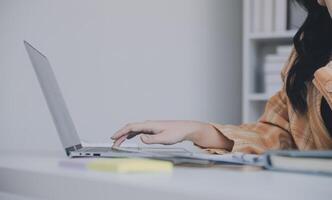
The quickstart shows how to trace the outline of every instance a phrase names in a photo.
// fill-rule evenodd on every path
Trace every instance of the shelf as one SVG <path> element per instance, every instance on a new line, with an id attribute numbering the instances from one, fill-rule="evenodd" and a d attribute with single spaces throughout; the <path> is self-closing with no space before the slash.
<path id="1" fill-rule="evenodd" d="M 272 54 L 276 54 L 279 46 L 293 45 L 293 38 L 297 32 L 297 30 L 287 30 L 285 26 L 283 30 L 264 32 L 252 32 L 254 26 L 253 21 L 254 15 L 253 4 L 254 0 L 247 0 L 243 2 L 243 77 L 243 110 L 242 119 L 243 123 L 248 123 L 255 122 L 260 118 L 264 111 L 268 100 L 274 95 L 269 92 L 265 92 L 264 87 L 264 77 L 263 79 L 265 56 Z M 282 20 L 289 19 L 287 15 L 287 11 L 280 13 L 274 12 L 274 18 L 281 17 Z M 286 16 L 279 16 L 284 13 Z"/>
<path id="2" fill-rule="evenodd" d="M 249 94 L 248 99 L 251 101 L 266 101 L 273 95 L 271 95 L 264 93 L 252 93 L 254 94 Z"/>
<path id="3" fill-rule="evenodd" d="M 292 39 L 296 33 L 296 31 L 284 31 L 286 32 L 281 32 L 263 33 L 250 33 L 249 35 L 249 39 L 254 40 L 270 40 L 287 39 Z"/>

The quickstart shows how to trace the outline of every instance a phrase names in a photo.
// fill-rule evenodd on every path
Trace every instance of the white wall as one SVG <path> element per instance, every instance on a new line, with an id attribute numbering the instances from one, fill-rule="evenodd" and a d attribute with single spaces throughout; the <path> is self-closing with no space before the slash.
<path id="1" fill-rule="evenodd" d="M 24 38 L 48 56 L 53 67 L 73 118 L 82 139 L 98 142 L 108 140 L 112 133 L 127 122 L 151 119 L 191 119 L 224 123 L 240 123 L 241 105 L 241 50 L 242 4 L 240 0 L 100 0 L 96 1 L 68 0 L 47 1 L 43 0 L 0 0 L 0 144 L 1 148 L 39 148 L 60 149 L 60 143 L 33 70 L 23 45 Z"/>

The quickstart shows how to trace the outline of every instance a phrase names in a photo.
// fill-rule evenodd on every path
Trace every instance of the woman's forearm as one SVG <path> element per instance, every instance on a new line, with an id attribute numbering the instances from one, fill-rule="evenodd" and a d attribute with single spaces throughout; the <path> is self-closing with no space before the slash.
<path id="1" fill-rule="evenodd" d="M 212 125 L 207 123 L 202 123 L 201 127 L 197 132 L 190 134 L 185 139 L 191 141 L 195 144 L 201 147 L 206 148 L 211 148 L 224 149 L 228 151 L 231 151 L 233 147 L 234 143 L 233 141 L 229 139 L 225 136 Z"/>

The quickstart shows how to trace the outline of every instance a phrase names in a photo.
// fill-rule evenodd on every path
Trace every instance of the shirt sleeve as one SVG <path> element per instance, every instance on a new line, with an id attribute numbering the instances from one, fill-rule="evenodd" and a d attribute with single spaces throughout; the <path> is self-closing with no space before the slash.
<path id="1" fill-rule="evenodd" d="M 243 124 L 239 126 L 228 125 L 212 124 L 219 132 L 234 142 L 232 152 L 240 152 L 257 154 L 261 154 L 267 150 L 280 149 L 292 149 L 297 148 L 290 133 L 290 125 L 288 111 L 288 103 L 285 86 L 282 89 L 269 99 L 266 105 L 264 113 L 256 123 L 248 124 Z M 288 62 L 282 70 L 282 78 L 285 83 L 285 75 L 294 59 L 295 54 L 294 49 L 289 58 Z M 211 153 L 220 154 L 226 153 L 224 149 L 205 149 Z"/>

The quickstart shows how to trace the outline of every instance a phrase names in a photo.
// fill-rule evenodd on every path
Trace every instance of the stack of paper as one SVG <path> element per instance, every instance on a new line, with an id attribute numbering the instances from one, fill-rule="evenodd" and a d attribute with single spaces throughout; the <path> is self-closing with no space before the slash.
<path id="1" fill-rule="evenodd" d="M 285 64 L 290 53 L 292 48 L 292 46 L 278 46 L 277 49 L 276 54 L 270 54 L 265 57 L 264 60 L 263 72 L 264 76 L 264 83 L 265 93 L 270 96 L 274 94 L 279 90 L 282 88 L 283 83 L 280 75 L 283 65 Z"/>

